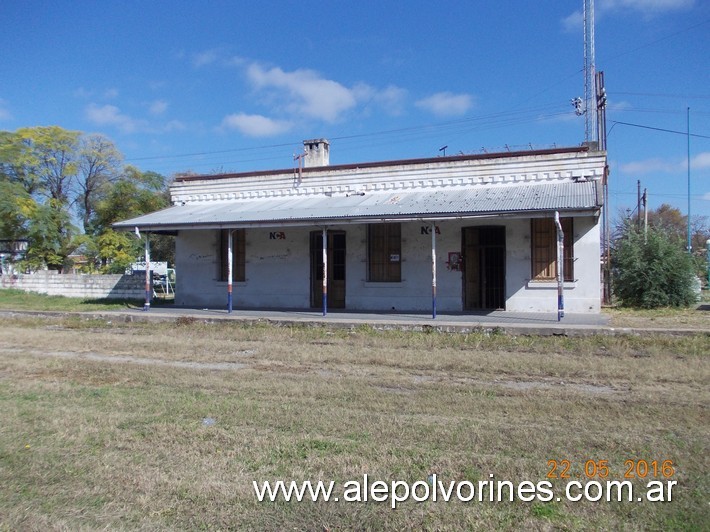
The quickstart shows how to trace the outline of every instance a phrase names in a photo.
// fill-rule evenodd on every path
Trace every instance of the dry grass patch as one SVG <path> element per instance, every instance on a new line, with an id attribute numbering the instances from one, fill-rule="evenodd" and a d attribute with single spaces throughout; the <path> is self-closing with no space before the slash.
<path id="1" fill-rule="evenodd" d="M 707 300 L 690 308 L 667 308 L 648 310 L 619 308 L 605 309 L 604 313 L 610 317 L 610 325 L 614 327 L 671 329 L 697 329 L 701 331 L 710 331 L 710 301 Z"/>
<path id="2" fill-rule="evenodd" d="M 535 338 L 355 330 L 192 323 L 165 325 L 120 324 L 73 319 L 7 319 L 0 328 L 0 485 L 0 528 L 61 529 L 94 528 L 340 529 L 603 528 L 674 529 L 702 528 L 708 521 L 708 390 L 710 339 L 702 335 L 678 338 L 654 337 Z M 501 479 L 536 482 L 545 478 L 549 459 L 570 459 L 578 472 L 586 459 L 609 459 L 615 481 L 621 479 L 625 459 L 674 460 L 678 485 L 671 503 L 406 503 L 393 512 L 386 503 L 257 503 L 251 484 L 253 480 L 332 480 L 339 483 L 362 478 L 417 481 L 435 472 L 443 481 Z M 233 369 L 207 370 L 204 366 L 224 362 L 239 362 Z M 135 364 L 130 358 L 161 361 L 166 364 Z M 191 367 L 167 364 L 190 361 Z"/>

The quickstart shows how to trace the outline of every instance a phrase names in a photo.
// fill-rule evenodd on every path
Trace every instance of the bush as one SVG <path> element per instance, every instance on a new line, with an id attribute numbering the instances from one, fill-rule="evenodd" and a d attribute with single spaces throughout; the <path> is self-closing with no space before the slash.
<path id="1" fill-rule="evenodd" d="M 693 259 L 684 249 L 683 242 L 662 230 L 649 228 L 646 242 L 642 233 L 632 226 L 627 226 L 622 235 L 615 243 L 612 260 L 613 272 L 613 286 L 614 294 L 622 306 L 643 308 L 676 307 L 687 307 L 697 299 L 692 288 L 696 278 Z"/>

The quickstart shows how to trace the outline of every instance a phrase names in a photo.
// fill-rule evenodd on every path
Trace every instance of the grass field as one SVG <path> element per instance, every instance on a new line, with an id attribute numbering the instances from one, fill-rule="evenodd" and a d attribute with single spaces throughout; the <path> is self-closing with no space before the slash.
<path id="1" fill-rule="evenodd" d="M 47 311 L 65 311 L 70 312 L 114 310 L 124 309 L 131 306 L 136 307 L 142 304 L 137 301 L 127 301 L 103 299 L 87 299 L 59 296 L 53 296 L 23 291 L 16 289 L 0 289 L 0 309 Z"/>
<path id="2" fill-rule="evenodd" d="M 6 319 L 0 327 L 0 529 L 265 529 L 270 530 L 415 529 L 708 529 L 709 513 L 709 336 L 682 337 L 632 336 L 573 338 L 542 338 L 355 330 L 206 324 L 183 318 L 172 324 L 123 324 L 75 317 Z M 673 460 L 675 486 L 672 502 L 412 502 L 390 509 L 388 502 L 257 502 L 252 486 L 253 480 L 333 480 L 340 484 L 357 479 L 421 481 L 435 473 L 442 482 L 490 480 L 543 481 L 550 470 L 549 460 L 570 460 L 573 480 L 582 480 L 586 460 L 608 460 L 611 480 L 623 480 L 626 460 Z M 554 481 L 555 495 L 562 494 L 563 479 Z M 638 491 L 651 477 L 633 480 Z"/>

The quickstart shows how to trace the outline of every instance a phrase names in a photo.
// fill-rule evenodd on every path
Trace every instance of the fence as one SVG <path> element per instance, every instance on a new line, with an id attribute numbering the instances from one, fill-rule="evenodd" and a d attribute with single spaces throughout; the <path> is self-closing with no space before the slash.
<path id="1" fill-rule="evenodd" d="M 111 274 L 107 275 L 97 274 L 60 274 L 55 271 L 42 271 L 30 274 L 4 275 L 0 276 L 2 288 L 13 288 L 29 292 L 93 299 L 109 298 L 113 299 L 140 300 L 145 298 L 145 277 L 144 272 L 134 275 Z"/>

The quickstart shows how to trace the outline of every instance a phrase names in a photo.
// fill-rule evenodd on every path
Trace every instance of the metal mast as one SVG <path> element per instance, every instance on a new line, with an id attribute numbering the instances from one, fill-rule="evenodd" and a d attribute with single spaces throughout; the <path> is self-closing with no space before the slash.
<path id="1" fill-rule="evenodd" d="M 594 0 L 584 0 L 584 74 L 585 78 L 584 89 L 585 138 L 586 143 L 595 142 L 599 141 L 598 130 L 596 92 L 595 88 L 596 84 L 595 76 L 596 72 L 595 66 L 594 17 Z"/>

